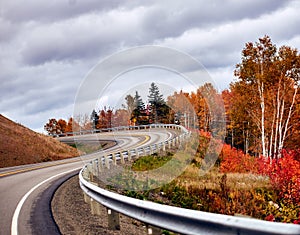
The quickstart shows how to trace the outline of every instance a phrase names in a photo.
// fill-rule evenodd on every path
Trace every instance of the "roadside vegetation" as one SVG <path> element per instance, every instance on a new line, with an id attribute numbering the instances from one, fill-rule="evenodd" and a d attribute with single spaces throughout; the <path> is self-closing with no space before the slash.
<path id="1" fill-rule="evenodd" d="M 139 158 L 135 161 L 133 163 L 131 169 L 135 171 L 143 171 L 152 170 L 158 168 L 162 166 L 167 162 L 171 160 L 173 155 L 171 152 L 167 152 L 166 155 L 158 155 L 157 153 Z"/>
<path id="2" fill-rule="evenodd" d="M 120 174 L 112 179 L 110 183 L 118 182 L 118 187 L 107 186 L 109 189 L 116 190 L 124 195 L 144 200 L 150 200 L 158 203 L 208 212 L 239 216 L 246 216 L 264 220 L 300 224 L 300 181 L 300 163 L 297 154 L 285 152 L 283 158 L 270 162 L 270 158 L 258 158 L 252 157 L 227 145 L 224 146 L 216 165 L 205 174 L 200 174 L 201 162 L 204 156 L 199 153 L 204 153 L 207 146 L 202 144 L 197 154 L 192 162 L 180 176 L 161 187 L 149 190 L 148 191 L 146 186 L 144 191 L 132 190 L 121 190 L 125 185 L 144 184 L 145 182 L 136 178 L 132 172 L 130 176 L 127 174 Z M 130 170 L 147 172 L 155 167 L 162 167 L 166 162 L 171 160 L 173 153 L 169 152 L 137 158 L 132 165 Z"/>
<path id="3" fill-rule="evenodd" d="M 165 99 L 160 93 L 158 85 L 151 83 L 149 90 L 148 102 L 144 103 L 137 90 L 135 95 L 127 95 L 122 109 L 115 110 L 105 107 L 97 111 L 93 110 L 91 115 L 71 118 L 67 121 L 50 119 L 44 128 L 50 134 L 58 134 L 81 130 L 91 130 L 126 125 L 136 125 L 156 123 L 173 123 L 182 125 L 200 136 L 198 143 L 190 143 L 188 148 L 139 158 L 125 169 L 108 179 L 108 187 L 115 190 L 126 189 L 121 192 L 129 196 L 196 210 L 233 215 L 248 216 L 265 220 L 300 224 L 300 92 L 300 57 L 298 49 L 283 45 L 278 48 L 267 35 L 254 42 L 247 42 L 241 52 L 241 59 L 233 72 L 236 78 L 227 89 L 220 92 L 209 82 L 190 92 L 176 91 Z M 180 169 L 184 172 L 162 186 L 157 185 L 177 171 L 174 169 Z M 222 151 L 209 152 L 209 146 L 213 146 L 223 144 Z M 168 170 L 165 174 L 159 175 L 159 169 L 165 165 Z M 192 160 L 187 155 L 195 150 Z M 214 140 L 215 136 L 222 136 L 222 140 Z M 213 157 L 218 157 L 215 166 L 209 165 L 217 159 Z M 150 178 L 150 172 L 155 172 Z"/>

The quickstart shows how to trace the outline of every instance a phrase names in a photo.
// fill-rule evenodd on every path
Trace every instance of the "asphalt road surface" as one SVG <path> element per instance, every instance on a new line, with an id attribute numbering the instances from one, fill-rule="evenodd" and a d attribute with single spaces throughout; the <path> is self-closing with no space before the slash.
<path id="1" fill-rule="evenodd" d="M 82 142 L 86 141 L 109 140 L 115 141 L 117 144 L 109 149 L 100 151 L 95 153 L 75 158 L 51 162 L 27 165 L 0 169 L 0 235 L 6 235 L 10 234 L 14 235 L 19 234 L 51 234 L 55 229 L 50 222 L 41 222 L 44 213 L 40 211 L 46 208 L 47 204 L 49 208 L 51 198 L 48 193 L 49 189 L 57 187 L 71 175 L 77 174 L 80 169 L 90 160 L 93 159 L 107 151 L 109 153 L 143 146 L 160 142 L 171 138 L 175 130 L 167 129 L 159 129 L 154 129 L 127 131 L 104 133 L 89 135 L 76 136 L 75 138 Z M 73 137 L 64 137 L 59 139 L 66 142 L 70 141 Z"/>

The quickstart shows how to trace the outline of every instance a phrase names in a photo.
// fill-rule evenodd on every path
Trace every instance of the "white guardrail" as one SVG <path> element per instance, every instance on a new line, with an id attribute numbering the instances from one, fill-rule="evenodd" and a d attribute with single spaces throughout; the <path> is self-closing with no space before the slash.
<path id="1" fill-rule="evenodd" d="M 99 133 L 108 132 L 120 131 L 129 130 L 133 130 L 148 129 L 156 127 L 163 128 L 175 128 L 176 125 L 172 124 L 152 124 L 148 125 L 130 126 L 121 126 L 108 128 L 96 129 L 82 129 L 79 131 L 70 132 L 66 132 L 58 134 L 57 133 L 53 134 L 48 134 L 54 137 L 62 137 L 71 136 L 82 135 Z"/>
<path id="2" fill-rule="evenodd" d="M 280 234 L 293 235 L 300 234 L 300 225 L 272 222 L 249 218 L 225 215 L 180 208 L 132 198 L 115 193 L 96 186 L 94 182 L 89 182 L 85 176 L 90 174 L 97 175 L 96 171 L 105 167 L 109 169 L 111 163 L 116 164 L 119 162 L 124 163 L 126 158 L 131 161 L 131 157 L 136 157 L 147 154 L 156 152 L 160 149 L 177 145 L 191 134 L 184 127 L 170 124 L 172 125 L 152 125 L 148 128 L 172 128 L 181 130 L 181 134 L 169 140 L 153 145 L 111 154 L 97 158 L 84 166 L 79 175 L 80 185 L 85 194 L 90 198 L 90 202 L 98 202 L 106 207 L 135 219 L 154 226 L 174 232 L 182 234 L 197 234 L 242 235 L 248 235 L 252 234 L 263 235 Z"/>

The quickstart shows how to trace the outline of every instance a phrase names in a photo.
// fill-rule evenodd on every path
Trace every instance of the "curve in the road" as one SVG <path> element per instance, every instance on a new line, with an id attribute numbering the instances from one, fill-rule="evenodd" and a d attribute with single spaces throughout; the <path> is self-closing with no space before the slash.
<path id="1" fill-rule="evenodd" d="M 64 175 L 72 172 L 77 169 L 73 169 L 71 170 L 57 174 L 39 183 L 33 187 L 22 197 L 17 206 L 14 212 L 11 225 L 11 235 L 17 235 L 18 233 L 18 221 L 20 213 L 21 210 L 24 203 L 31 193 L 39 187 L 47 182 L 53 180 L 51 179 L 57 178 Z M 80 169 L 79 167 L 78 170 Z"/>
<path id="2" fill-rule="evenodd" d="M 0 204 L 1 215 L 0 224 L 0 234 L 33 234 L 34 230 L 30 227 L 35 225 L 30 223 L 31 220 L 30 217 L 33 213 L 32 211 L 38 199 L 39 195 L 49 187 L 54 182 L 60 179 L 68 173 L 83 167 L 85 161 L 89 161 L 100 155 L 100 152 L 58 162 L 50 163 L 33 164 L 29 166 L 18 167 L 6 169 L 1 169 L 0 185 L 1 191 L 0 195 L 1 199 Z M 122 150 L 129 147 L 134 148 L 145 145 L 152 144 L 161 139 L 171 138 L 169 136 L 174 134 L 172 130 L 160 129 L 153 129 L 150 131 L 131 131 L 130 134 L 125 132 L 115 133 L 112 135 L 112 139 L 116 140 L 118 144 L 110 149 L 109 152 Z M 94 134 L 95 138 L 107 138 L 108 135 Z M 82 139 L 87 138 L 83 136 Z"/>

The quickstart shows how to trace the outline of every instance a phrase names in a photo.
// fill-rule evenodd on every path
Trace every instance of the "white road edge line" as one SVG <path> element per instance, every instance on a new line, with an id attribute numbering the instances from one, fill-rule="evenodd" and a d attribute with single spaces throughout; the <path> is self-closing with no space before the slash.
<path id="1" fill-rule="evenodd" d="M 71 170 L 60 173 L 49 178 L 43 181 L 36 185 L 27 192 L 22 198 L 19 202 L 14 212 L 13 219 L 12 217 L 11 231 L 11 235 L 18 235 L 18 218 L 22 207 L 24 203 L 30 194 L 36 189 L 40 186 L 48 181 L 52 180 L 52 179 L 61 175 L 69 173 L 78 169 L 80 169 L 83 167 L 79 167 Z"/>

